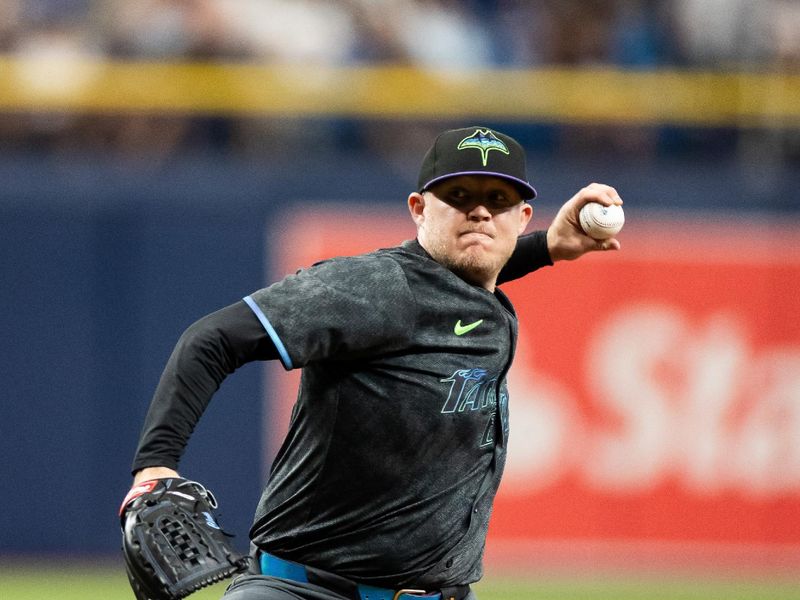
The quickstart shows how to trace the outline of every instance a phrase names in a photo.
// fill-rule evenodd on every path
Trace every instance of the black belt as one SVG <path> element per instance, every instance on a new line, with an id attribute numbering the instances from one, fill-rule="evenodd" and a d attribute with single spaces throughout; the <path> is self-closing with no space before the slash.
<path id="1" fill-rule="evenodd" d="M 466 596 L 469 590 L 469 586 L 461 586 L 446 590 L 444 595 L 441 591 L 429 591 L 414 589 L 397 589 L 383 588 L 361 584 L 355 584 L 361 600 L 458 600 Z M 262 574 L 303 583 L 309 583 L 309 574 L 312 573 L 312 582 L 316 583 L 313 576 L 316 570 L 312 570 L 301 564 L 282 559 L 270 554 L 262 552 L 260 556 L 260 566 Z M 452 589 L 452 595 L 448 592 Z"/>

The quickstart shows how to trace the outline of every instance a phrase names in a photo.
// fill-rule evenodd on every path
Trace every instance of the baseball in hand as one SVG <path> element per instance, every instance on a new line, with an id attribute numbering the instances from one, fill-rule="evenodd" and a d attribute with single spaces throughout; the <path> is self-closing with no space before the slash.
<path id="1" fill-rule="evenodd" d="M 623 210 L 621 206 L 617 205 L 606 206 L 597 202 L 589 202 L 582 207 L 579 214 L 579 221 L 582 229 L 588 236 L 596 240 L 604 240 L 613 237 L 622 229 L 625 220 Z"/>

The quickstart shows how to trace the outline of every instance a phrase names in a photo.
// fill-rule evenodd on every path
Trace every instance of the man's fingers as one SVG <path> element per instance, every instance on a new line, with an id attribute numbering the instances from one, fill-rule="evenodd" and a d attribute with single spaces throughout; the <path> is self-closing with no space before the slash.
<path id="1" fill-rule="evenodd" d="M 615 238 L 612 238 L 604 240 L 596 240 L 596 249 L 600 251 L 616 250 L 620 250 L 621 246 L 620 242 Z"/>
<path id="2" fill-rule="evenodd" d="M 580 207 L 589 202 L 598 202 L 606 206 L 615 205 L 622 205 L 623 201 L 616 189 L 608 185 L 597 183 L 591 183 L 580 191 L 577 196 Z"/>

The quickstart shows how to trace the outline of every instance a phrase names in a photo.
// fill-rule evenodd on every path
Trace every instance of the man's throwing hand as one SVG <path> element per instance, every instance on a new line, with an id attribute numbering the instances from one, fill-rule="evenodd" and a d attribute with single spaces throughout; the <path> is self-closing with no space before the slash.
<path id="1" fill-rule="evenodd" d="M 579 214 L 582 207 L 589 202 L 597 202 L 606 206 L 617 205 L 622 205 L 623 201 L 615 189 L 608 185 L 597 183 L 591 183 L 576 194 L 561 207 L 547 231 L 547 242 L 550 255 L 553 262 L 561 260 L 574 260 L 591 251 L 619 250 L 621 246 L 618 240 L 614 237 L 602 241 L 593 239 L 584 233 L 579 222 Z"/>

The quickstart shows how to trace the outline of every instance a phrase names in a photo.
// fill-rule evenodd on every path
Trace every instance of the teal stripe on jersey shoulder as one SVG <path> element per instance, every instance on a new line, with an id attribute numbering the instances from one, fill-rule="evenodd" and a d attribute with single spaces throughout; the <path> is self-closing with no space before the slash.
<path id="1" fill-rule="evenodd" d="M 278 351 L 282 364 L 286 370 L 291 370 L 294 368 L 290 357 L 286 349 L 269 320 L 258 305 L 250 295 L 243 298 L 243 299 L 251 309 L 257 317 L 266 331 Z"/>

